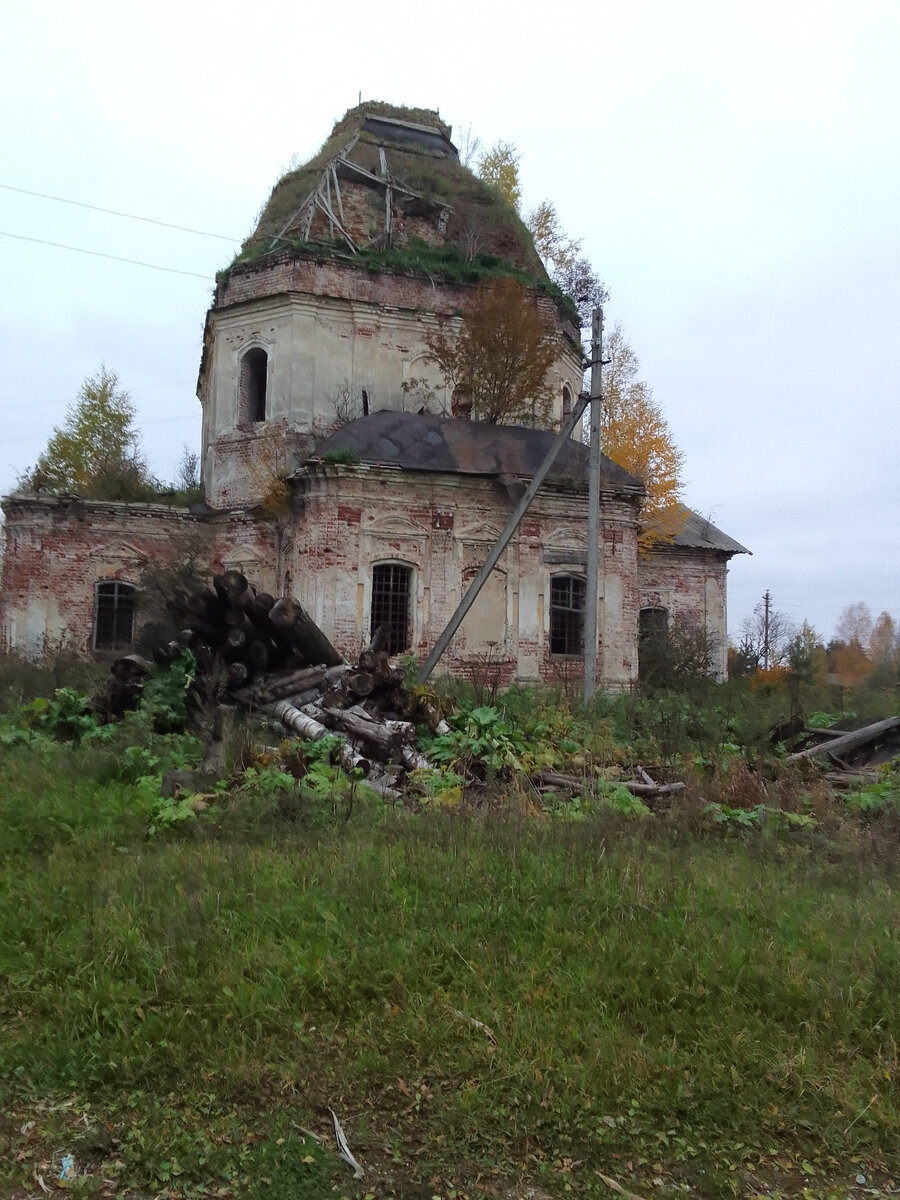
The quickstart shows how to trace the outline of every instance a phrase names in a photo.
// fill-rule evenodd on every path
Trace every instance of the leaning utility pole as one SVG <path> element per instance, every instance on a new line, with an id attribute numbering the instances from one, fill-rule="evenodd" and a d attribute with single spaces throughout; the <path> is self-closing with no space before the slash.
<path id="1" fill-rule="evenodd" d="M 595 694 L 597 684 L 599 578 L 599 517 L 600 495 L 602 360 L 603 311 L 601 306 L 595 306 L 592 315 L 590 401 L 590 437 L 586 582 L 586 603 L 584 625 L 584 702 L 589 703 Z"/>
<path id="2" fill-rule="evenodd" d="M 495 567 L 546 477 L 580 420 L 590 399 L 582 394 L 547 452 L 545 457 L 487 557 L 419 671 L 418 681 L 421 685 L 429 678 L 492 571 Z"/>

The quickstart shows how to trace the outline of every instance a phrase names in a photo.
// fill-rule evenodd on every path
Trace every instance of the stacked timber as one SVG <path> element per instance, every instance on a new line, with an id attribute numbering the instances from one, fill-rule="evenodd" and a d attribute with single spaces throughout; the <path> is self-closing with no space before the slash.
<path id="1" fill-rule="evenodd" d="M 244 688 L 266 673 L 296 670 L 315 665 L 334 667 L 342 663 L 341 656 L 296 599 L 287 597 L 276 600 L 272 595 L 255 589 L 240 571 L 227 571 L 213 577 L 212 587 L 189 593 L 178 590 L 166 604 L 170 615 L 180 629 L 173 641 L 153 647 L 155 661 L 163 664 L 176 659 L 183 650 L 188 649 L 194 654 L 200 676 L 213 677 L 227 692 Z"/>
<path id="2" fill-rule="evenodd" d="M 415 726 L 443 727 L 437 710 L 427 701 L 404 688 L 402 675 L 380 647 L 384 639 L 380 630 L 355 664 L 347 664 L 296 598 L 277 599 L 254 588 L 240 571 L 227 571 L 213 577 L 212 586 L 192 593 L 178 592 L 166 604 L 180 630 L 172 641 L 153 647 L 153 658 L 160 664 L 175 661 L 184 650 L 190 650 L 197 663 L 197 691 L 209 701 L 224 699 L 300 738 L 313 741 L 332 733 L 342 745 L 340 756 L 344 766 L 370 774 L 374 763 L 391 763 L 409 770 L 429 765 L 415 748 Z"/>

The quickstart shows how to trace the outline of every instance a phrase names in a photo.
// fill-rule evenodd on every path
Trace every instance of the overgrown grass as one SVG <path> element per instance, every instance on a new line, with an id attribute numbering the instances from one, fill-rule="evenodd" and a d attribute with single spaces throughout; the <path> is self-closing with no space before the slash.
<path id="1" fill-rule="evenodd" d="M 148 835 L 151 801 L 120 746 L 17 746 L 3 754 L 3 861 L 0 865 L 0 1075 L 21 1122 L 0 1132 L 15 1153 L 35 1152 L 4 1168 L 7 1186 L 31 1187 L 35 1164 L 57 1144 L 130 1186 L 160 1190 L 223 1186 L 243 1195 L 330 1195 L 335 1164 L 298 1126 L 325 1132 L 328 1107 L 339 1111 L 354 1150 L 381 1182 L 356 1185 L 344 1174 L 340 1194 L 434 1196 L 473 1194 L 475 1177 L 528 1175 L 551 1194 L 604 1192 L 597 1171 L 620 1176 L 626 1167 L 692 1183 L 697 1195 L 727 1195 L 728 1182 L 779 1160 L 825 1173 L 844 1160 L 889 1165 L 900 1133 L 896 1035 L 900 987 L 900 929 L 890 876 L 859 847 L 822 853 L 775 837 L 695 839 L 683 825 L 595 817 L 577 824 L 528 820 L 507 812 L 484 820 L 439 814 L 397 817 L 370 798 L 323 830 L 269 816 L 193 824 L 187 834 Z M 36 1117 L 41 1139 L 20 1131 Z"/>
<path id="2" fill-rule="evenodd" d="M 162 770 L 195 762 L 199 743 L 167 729 L 188 675 L 154 682 L 146 708 L 106 731 L 82 713 L 73 693 L 24 709 L 0 731 L 0 958 L 0 1195 L 18 1196 L 57 1176 L 63 1147 L 79 1164 L 78 1191 L 94 1195 L 110 1177 L 119 1194 L 401 1197 L 420 1200 L 522 1195 L 517 1178 L 549 1195 L 607 1195 L 603 1174 L 653 1194 L 831 1196 L 828 1183 L 864 1174 L 888 1182 L 900 1128 L 896 1031 L 900 1008 L 900 927 L 892 881 L 900 854 L 897 767 L 844 804 L 816 781 L 814 768 L 785 769 L 767 737 L 785 699 L 730 686 L 684 695 L 600 697 L 589 713 L 550 693 L 513 689 L 491 700 L 477 690 L 430 752 L 445 766 L 406 810 L 396 810 L 329 763 L 326 744 L 303 755 L 256 755 L 245 732 L 229 789 L 206 806 L 158 799 Z M 668 816 L 613 803 L 617 774 L 634 761 L 673 766 L 690 781 Z M 543 765 L 585 775 L 585 796 L 546 802 L 543 817 L 520 780 Z M 334 1107 L 369 1175 L 358 1182 L 308 1131 L 326 1136 Z"/>

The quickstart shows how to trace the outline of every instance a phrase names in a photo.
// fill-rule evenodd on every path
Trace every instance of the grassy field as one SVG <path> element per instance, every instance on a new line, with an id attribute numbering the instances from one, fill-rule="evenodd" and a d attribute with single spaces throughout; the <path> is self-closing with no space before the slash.
<path id="1" fill-rule="evenodd" d="M 0 1004 L 0 1196 L 24 1198 L 61 1186 L 80 1195 L 437 1198 L 611 1196 L 609 1179 L 636 1195 L 847 1197 L 900 1185 L 897 1035 L 900 1028 L 900 915 L 892 882 L 898 859 L 896 830 L 833 822 L 776 833 L 703 823 L 693 791 L 667 820 L 596 811 L 581 820 L 526 817 L 512 805 L 464 815 L 457 809 L 395 813 L 370 794 L 290 814 L 245 784 L 196 818 L 165 827 L 154 818 L 159 768 L 193 753 L 189 740 L 170 736 L 126 753 L 120 743 L 69 745 L 47 739 L 0 748 Z M 358 1181 L 334 1153 L 329 1109 L 335 1110 L 366 1176 Z M 58 1185 L 62 1155 L 71 1153 L 78 1175 Z"/>

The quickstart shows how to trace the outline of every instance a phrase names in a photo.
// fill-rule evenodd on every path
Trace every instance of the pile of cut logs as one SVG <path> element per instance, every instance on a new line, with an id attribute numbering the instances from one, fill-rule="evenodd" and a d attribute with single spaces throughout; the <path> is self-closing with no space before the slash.
<path id="1" fill-rule="evenodd" d="M 323 664 L 328 667 L 339 666 L 343 660 L 331 643 L 297 601 L 289 596 L 278 599 L 251 586 L 245 576 L 236 570 L 213 576 L 213 587 L 189 593 L 179 591 L 166 603 L 171 616 L 181 628 L 175 641 L 153 647 L 153 656 L 159 663 L 174 660 L 183 649 L 191 649 L 202 675 L 218 670 L 223 686 L 229 690 L 241 689 L 264 672 L 296 669 L 313 664 Z"/>
<path id="2" fill-rule="evenodd" d="M 153 657 L 160 665 L 176 661 L 185 649 L 190 650 L 197 664 L 197 694 L 207 705 L 225 702 L 254 713 L 278 729 L 310 741 L 333 733 L 343 745 L 340 754 L 343 765 L 371 775 L 374 762 L 395 764 L 409 770 L 429 765 L 415 748 L 415 725 L 426 724 L 434 731 L 446 728 L 433 704 L 405 689 L 401 674 L 381 648 L 386 633 L 380 630 L 355 665 L 348 664 L 296 599 L 258 592 L 239 571 L 228 571 L 213 577 L 212 587 L 189 593 L 178 591 L 166 606 L 180 629 L 175 638 L 152 648 Z M 106 709 L 113 716 L 136 704 L 147 664 L 137 655 L 128 655 L 113 664 L 106 694 Z"/>

